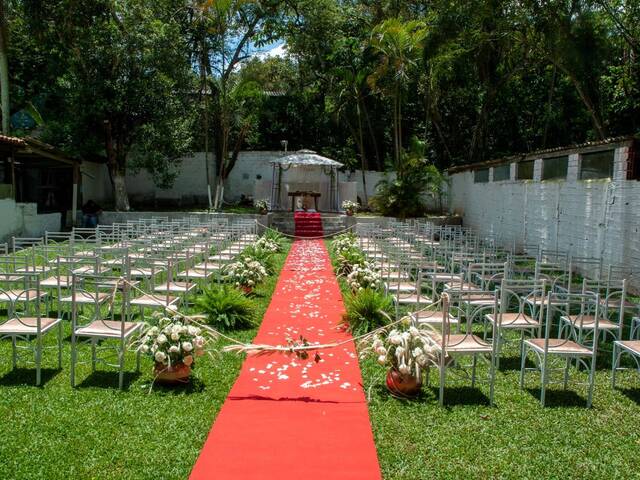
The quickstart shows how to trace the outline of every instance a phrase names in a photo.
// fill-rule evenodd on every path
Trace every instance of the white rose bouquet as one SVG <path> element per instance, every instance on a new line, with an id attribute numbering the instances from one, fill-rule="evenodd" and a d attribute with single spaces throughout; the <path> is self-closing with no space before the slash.
<path id="1" fill-rule="evenodd" d="M 273 239 L 262 236 L 254 243 L 254 247 L 269 253 L 276 253 L 280 251 L 281 247 L 279 243 Z"/>
<path id="2" fill-rule="evenodd" d="M 157 321 L 157 325 L 150 326 L 145 330 L 140 342 L 139 351 L 152 357 L 157 364 L 169 367 L 183 364 L 189 367 L 193 366 L 196 357 L 203 355 L 206 339 L 201 333 L 201 329 L 186 322 L 181 316 L 165 317 L 157 313 L 153 316 Z"/>
<path id="3" fill-rule="evenodd" d="M 362 350 L 362 355 L 371 355 L 375 356 L 379 364 L 388 366 L 404 375 L 419 376 L 420 371 L 436 361 L 436 358 L 433 341 L 426 332 L 410 325 L 408 317 L 399 327 L 381 335 L 373 335 L 368 346 Z"/>
<path id="4" fill-rule="evenodd" d="M 354 234 L 350 233 L 346 233 L 338 236 L 332 241 L 332 247 L 336 254 L 340 255 L 348 251 L 351 251 L 358 248 L 357 238 Z"/>
<path id="5" fill-rule="evenodd" d="M 346 277 L 346 281 L 353 292 L 367 288 L 376 290 L 382 287 L 382 279 L 379 270 L 379 265 L 375 262 L 365 262 L 362 264 L 354 264 L 350 273 Z"/>
<path id="6" fill-rule="evenodd" d="M 258 261 L 249 257 L 242 257 L 237 261 L 229 264 L 224 267 L 224 274 L 226 279 L 237 287 L 241 287 L 247 289 L 251 289 L 264 280 L 268 275 L 266 268 Z"/>
<path id="7" fill-rule="evenodd" d="M 254 203 L 254 207 L 260 212 L 266 212 L 269 210 L 270 206 L 269 201 L 265 199 L 259 199 L 261 200 L 256 200 Z"/>
<path id="8" fill-rule="evenodd" d="M 355 202 L 348 200 L 344 200 L 341 205 L 343 210 L 350 214 L 354 214 L 357 213 L 359 206 L 357 202 Z"/>

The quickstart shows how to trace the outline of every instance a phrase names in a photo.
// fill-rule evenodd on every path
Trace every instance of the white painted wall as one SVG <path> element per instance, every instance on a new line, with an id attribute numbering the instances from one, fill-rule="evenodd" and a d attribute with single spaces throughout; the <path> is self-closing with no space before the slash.
<path id="1" fill-rule="evenodd" d="M 134 173 L 129 172 L 126 179 L 127 187 L 132 202 L 152 204 L 156 201 L 168 204 L 207 205 L 207 187 L 205 169 L 204 152 L 198 152 L 184 159 L 178 167 L 178 174 L 172 187 L 167 190 L 156 187 L 150 174 L 144 170 Z M 247 197 L 266 198 L 270 197 L 273 168 L 270 161 L 281 156 L 282 151 L 245 151 L 240 153 L 238 160 L 230 174 L 225 186 L 225 201 L 237 202 L 243 195 Z M 84 201 L 89 199 L 106 204 L 112 203 L 113 198 L 107 165 L 101 164 L 83 163 L 82 168 L 82 192 Z M 339 173 L 338 182 L 356 182 L 358 196 L 364 201 L 364 191 L 361 171 Z M 394 179 L 395 173 L 366 171 L 367 194 L 369 198 L 374 194 L 377 183 L 387 175 Z M 214 181 L 215 160 L 210 153 L 209 162 L 212 185 Z M 269 192 L 266 197 L 264 192 Z"/>
<path id="2" fill-rule="evenodd" d="M 12 236 L 40 237 L 44 235 L 45 231 L 59 231 L 61 226 L 61 213 L 37 214 L 37 205 L 34 203 L 17 203 L 12 199 L 2 199 L 0 202 L 0 243 L 8 242 Z"/>
<path id="3" fill-rule="evenodd" d="M 626 180 L 626 162 L 629 150 L 626 145 L 616 149 L 614 160 L 614 174 L 612 179 L 578 181 L 580 156 L 577 152 L 569 156 L 567 180 L 541 181 L 542 158 L 535 160 L 534 179 L 529 181 L 515 181 L 515 168 L 511 168 L 511 179 L 503 182 L 475 183 L 472 169 L 451 175 L 450 211 L 461 215 L 465 226 L 472 227 L 482 234 L 495 234 L 502 244 L 521 246 L 527 244 L 541 245 L 545 248 L 564 250 L 570 252 L 575 256 L 602 258 L 606 264 L 629 265 L 636 273 L 635 285 L 639 288 L 640 272 L 640 182 Z"/>

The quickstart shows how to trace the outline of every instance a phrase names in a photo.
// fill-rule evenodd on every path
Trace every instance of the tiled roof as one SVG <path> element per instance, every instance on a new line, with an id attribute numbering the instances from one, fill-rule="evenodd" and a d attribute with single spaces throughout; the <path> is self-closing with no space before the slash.
<path id="1" fill-rule="evenodd" d="M 4 135 L 0 134 L 0 143 L 3 144 L 7 144 L 17 146 L 25 146 L 26 142 L 21 138 L 9 136 Z"/>

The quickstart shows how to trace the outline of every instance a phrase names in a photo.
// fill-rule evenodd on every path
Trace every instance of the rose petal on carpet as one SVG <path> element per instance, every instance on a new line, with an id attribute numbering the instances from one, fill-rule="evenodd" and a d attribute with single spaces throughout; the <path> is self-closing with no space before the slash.
<path id="1" fill-rule="evenodd" d="M 339 347 L 322 351 L 320 363 L 314 362 L 312 354 L 308 360 L 300 360 L 295 355 L 249 356 L 246 361 L 210 432 L 191 474 L 190 479 L 271 479 L 294 478 L 332 480 L 355 479 L 364 480 L 381 478 L 356 351 L 352 341 Z M 297 240 L 293 244 L 280 276 L 271 302 L 255 339 L 255 343 L 285 344 L 287 338 L 297 339 L 301 335 L 311 343 L 329 343 L 352 338 L 339 325 L 344 309 L 341 293 L 324 244 L 321 240 Z"/>

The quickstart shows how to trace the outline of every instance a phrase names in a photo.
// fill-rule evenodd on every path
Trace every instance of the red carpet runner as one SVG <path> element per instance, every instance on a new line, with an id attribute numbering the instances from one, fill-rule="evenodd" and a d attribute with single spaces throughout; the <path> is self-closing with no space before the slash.
<path id="1" fill-rule="evenodd" d="M 323 234 L 322 219 L 320 213 L 314 212 L 307 212 L 299 211 L 294 213 L 295 235 L 298 237 L 321 237 Z"/>
<path id="2" fill-rule="evenodd" d="M 280 355 L 247 358 L 239 376 L 216 420 L 191 475 L 190 479 L 293 479 L 310 480 L 377 479 L 381 477 L 354 345 L 350 343 L 335 349 L 323 351 L 321 362 Z M 348 334 L 336 329 L 344 309 L 340 290 L 323 243 L 319 240 L 298 240 L 293 244 L 255 343 L 284 344 L 287 337 L 297 338 L 302 334 L 310 343 L 326 343 L 351 338 Z"/>

